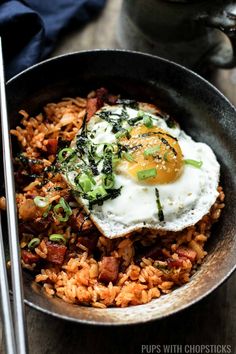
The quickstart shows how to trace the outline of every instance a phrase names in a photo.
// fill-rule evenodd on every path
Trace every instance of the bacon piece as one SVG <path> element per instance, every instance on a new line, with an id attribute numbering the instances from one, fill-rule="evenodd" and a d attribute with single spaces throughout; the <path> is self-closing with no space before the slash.
<path id="1" fill-rule="evenodd" d="M 102 104 L 101 104 L 99 99 L 97 97 L 95 98 L 88 98 L 87 101 L 87 108 L 86 106 L 87 113 L 87 118 L 88 120 L 95 114 L 98 109 L 102 107 Z"/>
<path id="2" fill-rule="evenodd" d="M 21 256 L 24 262 L 24 263 L 29 264 L 35 263 L 40 260 L 40 256 L 31 252 L 26 250 L 22 250 L 21 252 Z"/>
<path id="3" fill-rule="evenodd" d="M 48 227 L 50 222 L 48 219 L 44 218 L 41 218 L 36 220 L 32 220 L 29 222 L 24 222 L 24 221 L 19 223 L 19 233 L 22 235 L 24 233 L 28 234 L 37 235 L 47 230 Z"/>
<path id="4" fill-rule="evenodd" d="M 138 264 L 142 261 L 142 258 L 150 258 L 154 260 L 161 259 L 163 258 L 162 249 L 159 245 L 155 245 L 154 247 L 153 245 L 151 246 L 142 248 L 142 249 L 137 251 L 136 254 L 135 259 L 135 263 Z"/>
<path id="5" fill-rule="evenodd" d="M 89 253 L 93 253 L 93 252 L 95 249 L 98 241 L 99 235 L 95 233 L 94 233 L 83 236 L 78 237 L 77 242 L 77 247 L 81 244 L 87 248 Z"/>
<path id="6" fill-rule="evenodd" d="M 109 94 L 107 97 L 107 100 L 106 100 L 108 104 L 115 105 L 117 101 L 118 97 L 118 96 L 113 95 Z"/>
<path id="7" fill-rule="evenodd" d="M 181 246 L 176 249 L 176 252 L 179 256 L 188 258 L 191 262 L 194 262 L 196 259 L 197 253 L 192 249 L 187 247 Z"/>
<path id="8" fill-rule="evenodd" d="M 49 138 L 46 146 L 47 148 L 47 152 L 50 154 L 56 154 L 58 145 L 58 140 L 54 138 L 51 138 L 50 140 Z"/>
<path id="9" fill-rule="evenodd" d="M 106 283 L 112 282 L 113 283 L 117 280 L 119 269 L 119 261 L 117 258 L 113 257 L 103 257 L 101 264 L 101 266 L 99 276 L 99 281 Z"/>
<path id="10" fill-rule="evenodd" d="M 72 229 L 72 231 L 76 232 L 81 231 L 87 231 L 91 230 L 94 226 L 91 220 L 85 215 L 81 212 L 77 215 L 71 215 L 69 222 L 70 225 Z"/>
<path id="11" fill-rule="evenodd" d="M 64 260 L 67 247 L 64 245 L 59 244 L 50 242 L 51 241 L 47 241 L 46 243 L 47 251 L 47 261 L 60 265 L 62 264 Z"/>
<path id="12" fill-rule="evenodd" d="M 106 88 L 102 87 L 96 90 L 96 97 L 103 101 L 105 101 L 108 95 L 108 90 Z"/>
<path id="13" fill-rule="evenodd" d="M 30 173 L 34 174 L 39 175 L 43 172 L 44 168 L 44 166 L 43 162 L 39 162 L 35 163 L 31 162 L 33 163 L 29 163 Z"/>
<path id="14" fill-rule="evenodd" d="M 186 261 L 187 258 L 183 257 L 181 257 L 178 259 L 168 258 L 167 261 L 168 267 L 171 268 L 179 268 L 183 267 L 183 262 Z"/>

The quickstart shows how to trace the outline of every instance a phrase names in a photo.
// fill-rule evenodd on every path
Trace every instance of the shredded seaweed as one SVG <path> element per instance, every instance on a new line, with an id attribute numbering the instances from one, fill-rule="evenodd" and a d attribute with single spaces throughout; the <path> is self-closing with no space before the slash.
<path id="1" fill-rule="evenodd" d="M 164 215 L 162 206 L 160 201 L 159 190 L 156 188 L 155 187 L 156 200 L 158 211 L 158 217 L 160 222 L 164 221 Z"/>

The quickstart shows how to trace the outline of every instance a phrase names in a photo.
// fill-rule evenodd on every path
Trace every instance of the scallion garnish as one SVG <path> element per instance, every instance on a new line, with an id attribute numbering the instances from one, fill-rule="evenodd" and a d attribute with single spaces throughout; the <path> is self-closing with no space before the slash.
<path id="1" fill-rule="evenodd" d="M 61 197 L 58 204 L 56 206 L 55 205 L 53 210 L 56 217 L 59 221 L 64 222 L 68 221 L 69 217 L 72 215 L 72 211 L 69 205 L 65 200 L 63 197 Z M 65 216 L 62 216 L 60 212 L 57 212 L 61 209 L 63 209 Z"/>
<path id="2" fill-rule="evenodd" d="M 106 189 L 111 189 L 113 188 L 115 183 L 115 179 L 114 174 L 110 174 L 112 175 L 104 175 L 102 176 L 103 186 Z"/>
<path id="3" fill-rule="evenodd" d="M 40 239 L 38 238 L 35 238 L 31 239 L 31 240 L 28 244 L 28 248 L 32 250 L 36 248 L 40 243 Z"/>
<path id="4" fill-rule="evenodd" d="M 64 242 L 62 243 L 66 244 L 66 240 L 64 236 L 60 234 L 53 234 L 49 236 L 49 240 L 53 242 L 59 242 L 57 243 Z"/>
<path id="5" fill-rule="evenodd" d="M 143 124 L 148 128 L 152 128 L 153 126 L 153 122 L 152 118 L 148 115 L 144 115 L 143 118 Z"/>
<path id="6" fill-rule="evenodd" d="M 160 222 L 164 221 L 164 215 L 162 206 L 160 200 L 159 192 L 157 188 L 155 188 L 156 200 L 158 211 L 158 217 Z"/>
<path id="7" fill-rule="evenodd" d="M 73 153 L 74 153 L 75 150 L 71 148 L 65 148 L 61 150 L 60 151 L 58 154 L 58 159 L 61 163 L 62 162 Z M 73 160 L 75 157 L 77 156 L 73 156 Z"/>
<path id="8" fill-rule="evenodd" d="M 160 151 L 160 145 L 158 145 L 153 147 L 152 147 L 145 150 L 144 149 L 144 154 L 145 158 L 147 156 L 153 156 L 158 152 Z"/>
<path id="9" fill-rule="evenodd" d="M 122 152 L 122 158 L 123 158 L 130 162 L 134 161 L 134 159 L 132 155 L 130 153 L 126 152 Z"/>
<path id="10" fill-rule="evenodd" d="M 115 135 L 116 138 L 119 139 L 123 137 L 127 137 L 129 140 L 131 136 L 130 137 L 130 132 L 132 128 L 130 126 L 130 128 L 123 130 L 118 131 Z"/>
<path id="11" fill-rule="evenodd" d="M 98 187 L 94 189 L 94 190 L 87 193 L 87 194 L 89 198 L 89 200 L 93 201 L 99 198 L 101 198 L 107 195 L 107 193 L 104 187 L 102 186 L 98 186 Z"/>
<path id="12" fill-rule="evenodd" d="M 104 143 L 104 148 L 103 149 L 104 153 L 113 153 L 115 149 L 115 148 L 113 144 L 110 144 L 106 143 L 105 145 Z"/>
<path id="13" fill-rule="evenodd" d="M 194 167 L 199 169 L 200 168 L 202 167 L 203 163 L 202 161 L 199 161 L 191 159 L 185 159 L 184 162 L 185 164 L 190 165 Z"/>
<path id="14" fill-rule="evenodd" d="M 137 172 L 137 176 L 139 180 L 143 180 L 148 178 L 155 177 L 157 174 L 156 168 L 152 168 L 150 169 L 142 170 Z"/>
<path id="15" fill-rule="evenodd" d="M 49 212 L 51 209 L 52 208 L 52 204 L 50 204 L 47 209 L 43 214 L 42 216 L 45 218 L 48 216 Z"/>
<path id="16" fill-rule="evenodd" d="M 112 157 L 112 167 L 115 168 L 120 161 L 120 158 L 118 157 Z"/>
<path id="17" fill-rule="evenodd" d="M 41 208 L 45 208 L 47 205 L 48 207 L 49 201 L 47 197 L 37 196 L 34 198 L 34 202 L 37 207 Z"/>
<path id="18" fill-rule="evenodd" d="M 82 174 L 77 176 L 76 176 L 74 180 L 76 184 L 82 191 L 86 193 L 86 192 L 91 191 L 92 188 L 95 183 L 96 183 L 94 179 L 90 176 L 85 173 Z"/>

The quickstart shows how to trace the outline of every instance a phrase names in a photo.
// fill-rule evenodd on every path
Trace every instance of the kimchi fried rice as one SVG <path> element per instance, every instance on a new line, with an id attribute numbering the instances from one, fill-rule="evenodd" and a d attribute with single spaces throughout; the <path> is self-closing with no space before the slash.
<path id="1" fill-rule="evenodd" d="M 87 305 L 99 308 L 114 307 L 123 307 L 148 303 L 153 299 L 169 293 L 177 287 L 187 282 L 208 253 L 203 249 L 211 231 L 212 225 L 219 219 L 224 203 L 224 193 L 220 185 L 218 188 L 219 196 L 210 210 L 199 222 L 178 232 L 168 231 L 151 231 L 147 229 L 136 231 L 121 238 L 110 239 L 102 235 L 75 199 L 73 192 L 56 168 L 57 155 L 60 150 L 69 146 L 81 127 L 85 114 L 89 119 L 104 103 L 115 104 L 117 96 L 112 95 L 102 88 L 90 93 L 87 98 L 65 98 L 60 102 L 47 104 L 41 113 L 32 118 L 24 109 L 19 112 L 22 117 L 21 122 L 11 133 L 17 138 L 22 151 L 14 158 L 16 187 L 17 191 L 16 197 L 19 219 L 19 226 L 22 266 L 35 274 L 35 281 L 42 284 L 45 293 L 49 296 L 57 296 L 69 303 Z M 4 199 L 0 198 L 0 207 L 4 209 Z"/>

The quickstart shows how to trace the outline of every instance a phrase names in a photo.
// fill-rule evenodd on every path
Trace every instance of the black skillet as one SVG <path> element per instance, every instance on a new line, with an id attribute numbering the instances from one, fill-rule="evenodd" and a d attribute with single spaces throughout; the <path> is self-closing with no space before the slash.
<path id="1" fill-rule="evenodd" d="M 9 115 L 12 129 L 18 124 L 20 119 L 18 111 L 24 109 L 33 115 L 40 112 L 45 103 L 59 100 L 63 97 L 85 95 L 91 90 L 101 87 L 106 87 L 113 93 L 120 93 L 125 97 L 132 98 L 155 103 L 172 116 L 180 123 L 182 128 L 197 141 L 205 142 L 211 146 L 216 154 L 221 166 L 221 182 L 226 194 L 226 205 L 219 223 L 215 227 L 207 246 L 209 253 L 198 271 L 192 278 L 190 282 L 169 294 L 144 305 L 121 309 L 98 309 L 67 304 L 58 298 L 49 298 L 44 295 L 40 286 L 33 282 L 33 277 L 27 272 L 23 272 L 25 299 L 27 304 L 39 310 L 52 315 L 69 320 L 93 324 L 112 324 L 117 325 L 144 322 L 165 317 L 187 307 L 203 298 L 221 284 L 234 271 L 236 264 L 236 157 L 236 110 L 222 94 L 209 83 L 197 75 L 183 67 L 157 57 L 133 52 L 114 50 L 95 50 L 65 55 L 49 60 L 34 66 L 13 78 L 7 84 L 7 94 L 9 106 Z"/>

